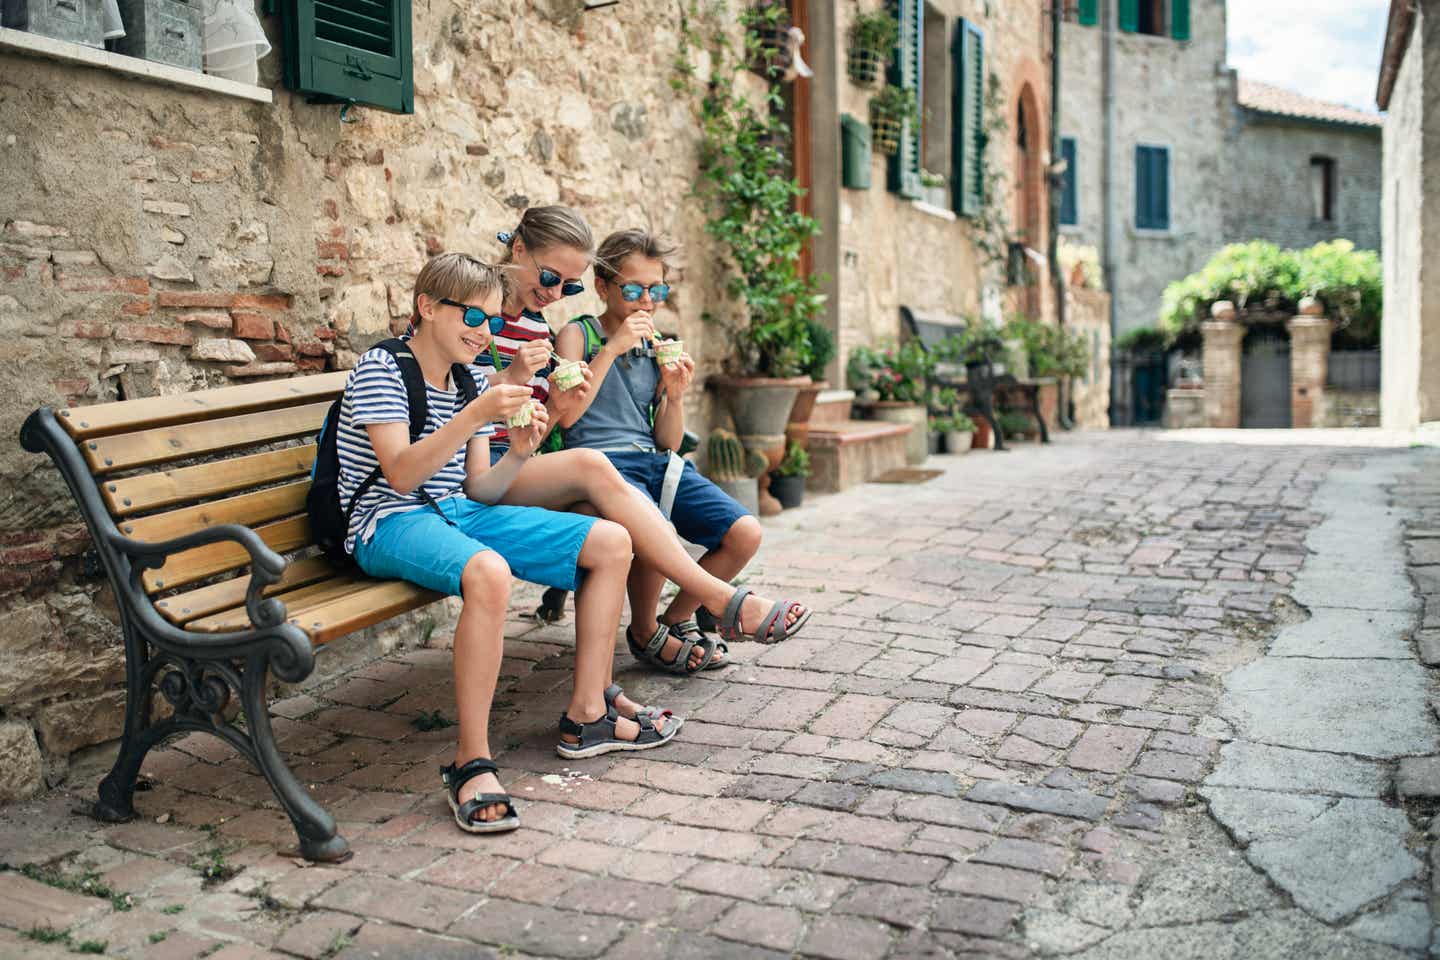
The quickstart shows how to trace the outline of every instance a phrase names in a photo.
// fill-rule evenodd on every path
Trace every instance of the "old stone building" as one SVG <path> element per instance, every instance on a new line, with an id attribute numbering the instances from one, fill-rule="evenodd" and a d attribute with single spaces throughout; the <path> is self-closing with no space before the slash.
<path id="1" fill-rule="evenodd" d="M 730 351 L 726 334 L 700 317 L 723 302 L 724 259 L 705 231 L 706 210 L 695 194 L 700 133 L 696 101 L 676 89 L 677 63 L 688 57 L 702 86 L 712 63 L 674 2 L 628 0 L 587 11 L 581 0 L 419 3 L 392 38 L 414 81 L 344 63 L 357 83 L 383 86 L 401 112 L 311 100 L 282 78 L 287 38 L 276 17 L 261 17 L 274 53 L 260 62 L 258 86 L 0 28 L 0 324 L 3 328 L 0 431 L 13 438 L 28 411 L 345 368 L 369 345 L 405 325 L 413 275 L 428 255 L 453 248 L 498 257 L 497 231 L 510 228 L 526 205 L 560 202 L 580 208 L 599 234 L 638 223 L 669 234 L 684 244 L 683 262 L 661 324 L 681 333 L 704 370 L 715 370 Z M 815 70 L 787 95 L 795 132 L 791 161 L 823 230 L 807 255 L 828 285 L 827 319 L 841 344 L 833 381 L 852 346 L 897 335 L 901 305 L 951 317 L 1007 308 L 1054 316 L 1045 262 L 1049 230 L 1043 170 L 1050 161 L 1049 30 L 1043 0 L 1000 4 L 955 0 L 908 6 L 919 66 L 907 79 L 931 112 L 916 136 L 930 186 L 910 179 L 892 191 L 886 159 L 868 155 L 870 190 L 841 187 L 840 114 L 866 119 L 868 94 L 845 76 L 845 33 L 855 5 L 790 0 L 789 14 L 810 36 L 802 52 Z M 63 483 L 47 462 L 11 444 L 0 457 L 0 799 L 24 795 L 64 778 L 70 753 L 118 734 L 123 663 L 113 593 L 85 558 L 89 539 Z M 989 92 L 996 107 L 987 161 L 1002 184 L 988 207 L 956 213 L 955 178 L 982 171 L 974 152 L 947 150 L 962 96 Z M 415 633 L 402 622 L 321 658 L 329 666 Z M 1035 269 L 1005 273 L 1005 240 L 1017 236 Z M 976 86 L 957 81 L 958 38 L 968 37 Z M 552 326 L 595 305 L 588 293 L 551 310 Z M 1017 225 L 995 242 L 981 242 L 979 223 Z M 706 394 L 693 390 L 692 422 L 707 425 Z M 718 20 L 736 42 L 739 27 L 732 11 Z M 1103 316 L 1089 296 L 1076 317 Z M 1097 376 L 1084 408 L 1096 408 Z"/>
<path id="2" fill-rule="evenodd" d="M 1225 0 L 1093 0 L 1073 6 L 1062 31 L 1061 148 L 1068 165 L 1060 231 L 1099 248 L 1112 299 L 1114 334 L 1155 325 L 1164 287 L 1202 267 L 1224 244 L 1259 239 L 1292 248 L 1345 237 L 1364 250 L 1379 247 L 1380 117 L 1240 77 L 1226 65 Z M 1112 409 L 1119 422 L 1132 422 L 1135 409 Z M 1116 398 L 1132 396 L 1130 389 L 1120 389 Z"/>
<path id="3" fill-rule="evenodd" d="M 1440 118 L 1434 106 L 1440 99 L 1440 11 L 1436 4 L 1393 0 L 1390 12 L 1377 92 L 1377 105 L 1385 111 L 1382 220 L 1385 293 L 1385 316 L 1382 328 L 1381 424 L 1389 429 L 1409 430 L 1424 422 L 1440 420 L 1440 269 L 1435 265 L 1440 252 L 1440 178 L 1433 169 L 1440 164 Z"/>

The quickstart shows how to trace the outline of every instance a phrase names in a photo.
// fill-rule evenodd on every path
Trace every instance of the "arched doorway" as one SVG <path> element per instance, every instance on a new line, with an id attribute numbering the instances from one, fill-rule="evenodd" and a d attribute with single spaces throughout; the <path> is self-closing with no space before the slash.
<path id="1" fill-rule="evenodd" d="M 1250 325 L 1242 342 L 1240 426 L 1246 428 L 1291 428 L 1291 348 L 1289 336 L 1282 323 L 1257 323 Z"/>

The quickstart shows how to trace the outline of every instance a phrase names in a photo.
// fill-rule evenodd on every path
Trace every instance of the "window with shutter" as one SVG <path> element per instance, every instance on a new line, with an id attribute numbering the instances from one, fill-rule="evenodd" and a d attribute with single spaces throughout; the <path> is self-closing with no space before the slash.
<path id="1" fill-rule="evenodd" d="M 1187 41 L 1191 39 L 1190 32 L 1190 0 L 1171 0 L 1172 38 L 1178 41 Z"/>
<path id="2" fill-rule="evenodd" d="M 411 0 L 285 0 L 281 7 L 285 45 L 285 85 L 306 95 L 311 102 L 357 103 L 403 113 L 414 113 Z"/>
<path id="3" fill-rule="evenodd" d="M 1137 32 L 1139 23 L 1139 14 L 1140 0 L 1118 0 L 1118 26 L 1121 31 L 1132 33 Z"/>
<path id="4" fill-rule="evenodd" d="M 1082 25 L 1093 26 L 1097 24 L 1099 19 L 1098 14 L 1098 4 L 1099 0 L 1079 0 L 1078 5 L 1078 22 Z"/>
<path id="5" fill-rule="evenodd" d="M 1135 161 L 1136 218 L 1135 225 L 1138 229 L 1166 230 L 1170 228 L 1169 205 L 1169 150 L 1164 146 L 1136 146 Z"/>
<path id="6" fill-rule="evenodd" d="M 978 216 L 983 202 L 983 170 L 985 141 L 983 109 L 984 105 L 984 55 L 983 32 L 968 20 L 961 19 L 957 24 L 952 47 L 955 81 L 953 86 L 952 159 L 952 202 L 955 212 L 963 216 Z"/>
<path id="7" fill-rule="evenodd" d="M 1060 211 L 1060 225 L 1074 225 L 1078 223 L 1077 171 L 1076 162 L 1076 140 L 1070 137 L 1061 137 L 1061 154 L 1065 164 Z"/>
<path id="8" fill-rule="evenodd" d="M 916 103 L 923 103 L 923 76 L 924 0 L 898 0 L 896 5 L 900 28 L 895 57 L 891 67 L 890 79 L 891 83 L 914 92 Z M 907 119 L 902 131 L 899 151 L 888 160 L 888 185 L 890 190 L 908 198 L 917 198 L 922 195 L 921 168 L 921 131 L 913 119 Z"/>

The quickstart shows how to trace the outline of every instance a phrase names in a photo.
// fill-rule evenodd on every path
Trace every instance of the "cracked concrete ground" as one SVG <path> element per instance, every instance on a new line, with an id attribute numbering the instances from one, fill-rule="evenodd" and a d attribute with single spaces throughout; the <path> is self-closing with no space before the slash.
<path id="1" fill-rule="evenodd" d="M 1117 432 L 935 462 L 944 475 L 918 486 L 869 485 L 767 521 L 767 542 L 749 583 L 804 599 L 819 611 L 804 635 L 779 646 L 736 645 L 737 667 L 688 681 L 642 672 L 620 653 L 618 678 L 641 700 L 671 707 L 689 719 L 677 742 L 661 751 L 565 764 L 550 753 L 571 659 L 570 625 L 540 626 L 519 617 L 536 592 L 518 593 L 493 724 L 505 746 L 497 758 L 525 825 L 513 835 L 469 838 L 454 830 L 434 772 L 454 733 L 417 726 L 419 714 L 453 716 L 446 638 L 341 672 L 273 705 L 281 747 L 354 844 L 357 856 L 342 866 L 306 866 L 283 853 L 293 838 L 261 779 L 227 746 L 193 735 L 151 755 L 137 822 L 106 827 L 77 814 L 97 777 L 80 764 L 62 790 L 0 814 L 0 956 L 67 956 L 84 944 L 117 956 L 172 957 L 753 957 L 1417 957 L 1432 951 L 1433 815 L 1440 803 L 1432 672 L 1440 652 L 1440 451 L 1381 447 L 1378 433 L 1322 431 L 1168 434 Z"/>

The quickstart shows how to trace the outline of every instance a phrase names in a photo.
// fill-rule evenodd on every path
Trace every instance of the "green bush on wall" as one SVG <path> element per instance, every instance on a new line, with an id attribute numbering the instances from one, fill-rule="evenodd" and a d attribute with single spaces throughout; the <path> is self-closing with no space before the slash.
<path id="1" fill-rule="evenodd" d="M 1316 297 L 1347 340 L 1359 345 L 1378 345 L 1380 320 L 1383 304 L 1383 276 L 1379 256 L 1374 251 L 1356 250 L 1351 240 L 1323 242 L 1304 250 L 1284 249 L 1263 240 L 1225 246 L 1199 271 L 1170 284 L 1164 292 L 1158 325 L 1171 339 L 1194 330 L 1209 317 L 1210 306 L 1218 300 L 1231 300 L 1242 314 L 1247 311 L 1295 314 L 1302 297 Z"/>

